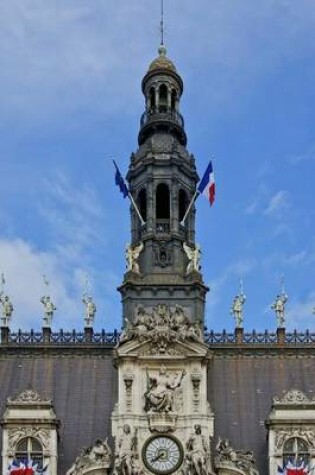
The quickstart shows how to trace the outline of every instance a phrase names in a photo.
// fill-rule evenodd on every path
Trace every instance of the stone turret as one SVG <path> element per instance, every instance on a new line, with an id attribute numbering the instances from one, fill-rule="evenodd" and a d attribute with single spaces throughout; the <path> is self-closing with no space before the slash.
<path id="1" fill-rule="evenodd" d="M 135 211 L 131 209 L 131 244 L 127 250 L 128 266 L 120 291 L 122 295 L 124 319 L 131 319 L 138 306 L 152 307 L 160 303 L 174 307 L 178 304 L 182 305 L 191 321 L 202 323 L 204 316 L 204 303 L 207 289 L 203 283 L 199 265 L 200 250 L 195 245 L 195 212 L 194 205 L 183 227 L 181 223 L 190 201 L 194 194 L 199 179 L 196 170 L 194 157 L 186 149 L 187 138 L 184 128 L 184 120 L 180 112 L 180 101 L 183 90 L 183 82 L 174 64 L 166 55 L 165 46 L 160 46 L 159 55 L 150 65 L 142 81 L 142 91 L 145 97 L 145 110 L 141 118 L 138 140 L 139 146 L 138 150 L 132 154 L 127 178 L 130 190 L 138 206 L 145 225 L 143 225 Z"/>

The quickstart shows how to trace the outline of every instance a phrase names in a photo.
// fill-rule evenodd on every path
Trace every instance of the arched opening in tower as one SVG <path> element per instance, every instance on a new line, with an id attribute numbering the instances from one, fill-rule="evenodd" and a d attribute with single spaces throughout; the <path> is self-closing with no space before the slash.
<path id="1" fill-rule="evenodd" d="M 159 112 L 167 112 L 168 100 L 168 92 L 167 88 L 165 84 L 162 84 L 159 88 Z"/>
<path id="2" fill-rule="evenodd" d="M 172 89 L 171 96 L 171 107 L 172 111 L 175 111 L 176 110 L 177 98 L 177 94 L 175 89 Z"/>
<path id="3" fill-rule="evenodd" d="M 149 93 L 150 102 L 149 107 L 149 108 L 151 112 L 155 112 L 154 111 L 156 107 L 155 90 L 152 86 Z"/>
<path id="4" fill-rule="evenodd" d="M 178 215 L 179 221 L 180 223 L 183 219 L 188 206 L 188 197 L 186 191 L 182 189 L 179 190 L 178 203 L 179 201 L 178 211 L 179 217 Z"/>
<path id="5" fill-rule="evenodd" d="M 156 229 L 158 233 L 169 233 L 170 227 L 170 194 L 169 189 L 167 185 L 162 183 L 157 186 L 156 195 Z"/>
<path id="6" fill-rule="evenodd" d="M 140 213 L 144 221 L 145 223 L 147 219 L 147 196 L 146 191 L 145 189 L 141 189 L 138 195 L 138 196 L 137 200 Z"/>

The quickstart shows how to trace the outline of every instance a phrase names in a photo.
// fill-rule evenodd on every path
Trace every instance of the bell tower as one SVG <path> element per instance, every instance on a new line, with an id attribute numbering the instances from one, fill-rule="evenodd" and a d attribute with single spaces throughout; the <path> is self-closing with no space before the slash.
<path id="1" fill-rule="evenodd" d="M 131 212 L 131 244 L 127 250 L 128 266 L 120 291 L 122 296 L 124 321 L 134 314 L 135 308 L 140 305 L 145 307 L 160 303 L 174 306 L 178 304 L 182 305 L 191 321 L 203 325 L 205 296 L 208 289 L 203 283 L 199 262 L 200 251 L 195 242 L 195 210 L 193 206 L 183 225 L 182 221 L 189 203 L 194 194 L 198 180 L 194 157 L 186 150 L 187 139 L 184 127 L 184 119 L 180 112 L 180 101 L 183 91 L 183 82 L 173 62 L 167 57 L 165 48 L 162 44 L 158 51 L 159 55 L 150 65 L 142 81 L 142 89 L 145 99 L 145 110 L 141 117 L 137 151 L 131 155 L 129 170 L 127 176 L 130 191 L 139 209 L 143 222 L 132 207 Z"/>
<path id="2" fill-rule="evenodd" d="M 119 290 L 122 298 L 124 324 L 119 343 L 115 351 L 115 363 L 118 370 L 118 400 L 112 415 L 112 432 L 115 439 L 115 473 L 119 475 L 168 475 L 172 474 L 213 475 L 210 440 L 213 436 L 214 417 L 207 399 L 207 366 L 209 355 L 208 348 L 203 339 L 204 309 L 207 288 L 203 282 L 200 265 L 200 248 L 195 242 L 195 210 L 193 205 L 186 219 L 185 215 L 196 190 L 198 179 L 194 157 L 186 150 L 187 139 L 184 127 L 184 120 L 180 112 L 180 101 L 183 90 L 183 82 L 173 63 L 166 55 L 166 48 L 161 45 L 158 56 L 151 64 L 142 81 L 142 89 L 145 99 L 145 110 L 141 117 L 137 151 L 132 154 L 127 178 L 131 195 L 137 206 L 131 207 L 131 242 L 126 249 L 127 270 Z"/>

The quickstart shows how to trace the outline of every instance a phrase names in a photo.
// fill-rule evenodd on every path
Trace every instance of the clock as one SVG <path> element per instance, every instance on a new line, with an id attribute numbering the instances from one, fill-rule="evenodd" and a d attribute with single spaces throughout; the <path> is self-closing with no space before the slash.
<path id="1" fill-rule="evenodd" d="M 162 436 L 153 436 L 147 440 L 143 447 L 142 454 L 144 463 L 147 469 L 156 474 L 161 475 L 167 475 L 172 473 L 180 467 L 183 461 L 183 448 L 179 441 L 174 436 Z"/>

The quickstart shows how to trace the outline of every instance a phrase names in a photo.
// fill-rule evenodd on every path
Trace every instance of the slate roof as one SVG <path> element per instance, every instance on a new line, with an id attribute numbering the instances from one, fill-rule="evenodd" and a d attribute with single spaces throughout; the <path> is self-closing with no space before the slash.
<path id="1" fill-rule="evenodd" d="M 58 475 L 64 475 L 67 470 L 83 447 L 92 445 L 97 438 L 104 438 L 110 435 L 111 429 L 110 416 L 117 398 L 117 372 L 113 365 L 111 348 L 97 345 L 84 348 L 56 348 L 51 351 L 39 348 L 16 348 L 12 351 L 7 351 L 0 346 L 0 413 L 4 412 L 7 397 L 17 394 L 28 387 L 35 389 L 41 396 L 52 398 L 57 417 L 60 421 L 58 453 Z M 219 436 L 229 438 L 233 446 L 237 449 L 253 450 L 261 475 L 267 475 L 267 433 L 264 423 L 269 415 L 272 397 L 281 394 L 294 387 L 301 390 L 310 396 L 315 392 L 314 372 L 315 368 L 315 347 L 302 346 L 284 349 L 275 345 L 258 345 L 228 346 L 219 348 L 213 349 L 208 372 L 208 397 L 215 414 L 215 444 Z"/>
<path id="2" fill-rule="evenodd" d="M 111 430 L 110 416 L 117 398 L 117 375 L 112 363 L 112 355 L 110 350 L 106 349 L 100 354 L 93 355 L 87 350 L 86 354 L 64 354 L 60 350 L 60 355 L 20 354 L 8 356 L 0 355 L 0 411 L 3 416 L 8 396 L 17 394 L 28 387 L 35 389 L 42 397 L 51 397 L 57 417 L 60 421 L 59 434 L 60 438 L 58 446 L 58 474 L 63 475 L 72 464 L 83 447 L 91 446 L 97 438 L 103 439 L 110 434 Z"/>

